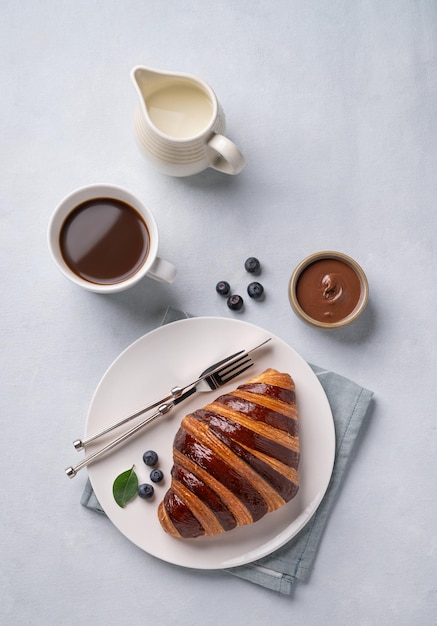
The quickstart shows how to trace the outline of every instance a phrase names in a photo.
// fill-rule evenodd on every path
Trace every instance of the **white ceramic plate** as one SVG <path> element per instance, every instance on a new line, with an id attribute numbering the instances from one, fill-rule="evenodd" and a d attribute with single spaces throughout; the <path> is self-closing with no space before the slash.
<path id="1" fill-rule="evenodd" d="M 245 564 L 269 554 L 286 543 L 309 521 L 322 499 L 330 480 L 335 452 L 335 434 L 331 410 L 326 396 L 317 378 L 309 366 L 291 347 L 270 333 L 254 325 L 234 319 L 203 317 L 173 322 L 147 334 L 128 347 L 113 363 L 102 378 L 92 400 L 87 420 L 86 434 L 90 434 L 168 393 L 173 386 L 186 384 L 193 380 L 211 363 L 241 349 L 249 349 L 268 337 L 273 340 L 254 354 L 255 366 L 218 392 L 196 394 L 147 427 L 145 431 L 123 447 L 87 468 L 97 497 L 108 517 L 127 538 L 146 552 L 170 563 L 197 569 L 221 569 Z M 187 540 L 173 538 L 162 530 L 157 517 L 157 508 L 170 483 L 173 438 L 184 415 L 210 401 L 224 391 L 232 389 L 249 377 L 269 367 L 290 373 L 295 381 L 300 423 L 300 488 L 296 497 L 277 511 L 268 514 L 254 524 L 238 528 L 215 537 L 203 537 Z M 150 469 L 142 462 L 142 454 L 150 448 L 159 454 L 159 466 L 165 474 L 165 481 L 155 486 L 155 498 L 151 501 L 136 498 L 123 509 L 115 503 L 112 493 L 112 484 L 117 475 L 134 465 L 140 482 L 149 482 Z M 89 445 L 88 453 L 97 449 Z"/>

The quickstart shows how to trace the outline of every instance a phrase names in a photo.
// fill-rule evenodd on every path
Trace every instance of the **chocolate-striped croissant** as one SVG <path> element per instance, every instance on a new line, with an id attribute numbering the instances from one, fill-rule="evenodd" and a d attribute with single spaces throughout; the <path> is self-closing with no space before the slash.
<path id="1" fill-rule="evenodd" d="M 187 538 L 215 535 L 257 521 L 267 513 L 278 509 L 295 496 L 298 490 L 299 441 L 294 381 L 288 374 L 269 369 L 239 386 L 234 392 L 219 396 L 215 401 L 184 417 L 173 443 L 173 465 L 171 473 L 171 485 L 158 509 L 158 516 L 163 529 L 172 536 Z"/>

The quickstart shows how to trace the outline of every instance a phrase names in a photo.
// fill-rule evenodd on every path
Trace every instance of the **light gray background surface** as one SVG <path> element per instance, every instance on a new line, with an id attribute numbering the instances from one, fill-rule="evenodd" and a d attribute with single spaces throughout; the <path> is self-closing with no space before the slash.
<path id="1" fill-rule="evenodd" d="M 0 132 L 1 366 L 1 537 L 0 622 L 6 625 L 216 625 L 264 624 L 429 626 L 437 623 L 436 540 L 436 314 L 437 4 L 434 0 L 286 1 L 62 1 L 2 1 L 0 27 Z M 264 303 L 249 302 L 240 318 L 267 328 L 293 346 L 305 359 L 342 374 L 375 391 L 375 406 L 328 525 L 310 581 L 286 598 L 225 574 L 188 571 L 154 559 L 130 544 L 108 520 L 79 506 L 86 473 L 69 482 L 62 470 L 76 458 L 70 442 L 81 433 L 94 389 L 110 363 L 130 343 L 159 324 L 168 304 L 202 315 L 233 316 L 213 288 L 219 279 L 227 279 L 242 293 L 248 283 L 242 263 L 251 254 L 263 261 Z M 106 298 L 88 293 L 67 282 L 53 265 L 46 247 L 46 228 L 54 206 L 73 188 L 96 181 L 125 185 L 153 209 L 161 232 L 160 254 L 178 265 L 176 283 L 168 287 L 147 279 L 129 292 Z M 226 112 L 229 135 L 246 155 L 247 168 L 234 179 L 210 170 L 190 179 L 171 179 L 153 171 L 138 152 L 133 135 L 133 113 L 138 102 L 128 74 L 136 64 L 197 74 L 213 86 Z M 292 270 L 304 256 L 321 249 L 337 249 L 356 258 L 368 275 L 371 292 L 369 307 L 359 323 L 341 332 L 322 332 L 300 323 L 288 305 L 287 286 Z"/>

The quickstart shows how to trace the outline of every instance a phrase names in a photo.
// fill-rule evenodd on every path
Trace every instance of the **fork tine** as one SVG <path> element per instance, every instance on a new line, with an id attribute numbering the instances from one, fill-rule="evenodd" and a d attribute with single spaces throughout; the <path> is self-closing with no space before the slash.
<path id="1" fill-rule="evenodd" d="M 240 369 L 244 365 L 251 363 L 251 358 L 247 355 L 245 355 L 245 358 L 240 359 L 238 362 L 234 362 L 227 366 L 222 369 L 217 373 L 219 378 L 223 380 L 230 377 L 235 371 Z"/>
<path id="2" fill-rule="evenodd" d="M 241 374 L 248 369 L 254 365 L 254 363 L 249 361 L 248 360 L 246 367 L 244 367 L 235 372 L 231 372 L 227 377 L 222 378 L 222 383 L 228 382 Z"/>
<path id="3" fill-rule="evenodd" d="M 223 372 L 225 372 L 230 368 L 234 368 L 232 367 L 237 366 L 248 359 L 251 360 L 249 355 L 246 351 L 242 351 L 244 352 L 237 358 L 233 359 L 230 361 L 226 363 L 215 372 L 216 373 L 218 372 L 220 376 Z"/>
<path id="4" fill-rule="evenodd" d="M 246 357 L 247 355 L 244 350 L 235 353 L 216 363 L 204 370 L 200 376 L 204 376 L 210 372 L 211 371 L 216 370 L 219 366 L 232 360 L 232 363 L 239 361 L 241 359 Z M 238 359 L 234 357 L 239 357 Z M 243 355 L 241 356 L 238 355 Z"/>
<path id="5" fill-rule="evenodd" d="M 234 362 L 218 371 L 205 379 L 211 389 L 215 390 L 232 380 L 254 365 L 250 358 L 246 353 L 236 362 Z"/>

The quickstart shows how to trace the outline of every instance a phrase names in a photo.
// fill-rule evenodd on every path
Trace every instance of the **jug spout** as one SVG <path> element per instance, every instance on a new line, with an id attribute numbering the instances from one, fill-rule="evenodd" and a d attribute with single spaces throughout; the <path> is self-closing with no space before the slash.
<path id="1" fill-rule="evenodd" d="M 131 77 L 134 85 L 141 100 L 146 101 L 148 97 L 168 80 L 166 73 L 142 66 L 135 66 L 131 72 Z"/>

